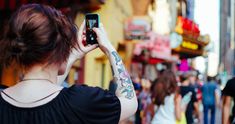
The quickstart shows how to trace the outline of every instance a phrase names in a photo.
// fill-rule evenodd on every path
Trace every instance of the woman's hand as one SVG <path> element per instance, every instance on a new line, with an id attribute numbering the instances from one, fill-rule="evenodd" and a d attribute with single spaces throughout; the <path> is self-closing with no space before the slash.
<path id="1" fill-rule="evenodd" d="M 73 55 L 78 59 L 82 59 L 80 58 L 84 57 L 84 55 L 90 51 L 91 51 L 98 47 L 98 44 L 90 45 L 89 43 L 86 47 L 84 44 L 84 42 L 86 42 L 85 26 L 85 20 L 84 20 L 80 27 L 78 31 L 77 38 L 78 36 L 77 43 L 78 41 L 78 45 L 75 50 L 74 48 L 72 51 L 72 55 Z"/>
<path id="2" fill-rule="evenodd" d="M 106 54 L 107 54 L 111 51 L 115 49 L 114 48 L 109 40 L 106 32 L 104 28 L 102 23 L 100 23 L 100 27 L 98 28 L 93 28 L 93 30 L 96 34 L 97 35 L 97 39 L 99 46 L 100 49 Z"/>
<path id="3" fill-rule="evenodd" d="M 78 59 L 80 59 L 85 56 L 84 55 L 90 51 L 91 51 L 98 47 L 98 44 L 90 45 L 85 46 L 83 43 L 86 42 L 85 26 L 85 22 L 84 20 L 80 27 L 78 31 L 77 37 L 79 38 L 77 39 L 78 45 L 77 44 L 76 48 L 72 49 L 72 51 L 67 61 L 68 62 L 63 63 L 59 69 L 57 78 L 57 82 L 58 84 L 62 84 L 62 83 L 65 79 L 69 72 L 70 68 L 71 68 L 73 63 Z"/>

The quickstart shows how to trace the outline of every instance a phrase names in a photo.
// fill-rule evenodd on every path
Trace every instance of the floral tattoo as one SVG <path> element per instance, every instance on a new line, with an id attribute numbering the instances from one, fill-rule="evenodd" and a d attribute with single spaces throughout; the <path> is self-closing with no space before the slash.
<path id="1" fill-rule="evenodd" d="M 125 94 L 125 97 L 129 99 L 132 99 L 134 96 L 134 89 L 132 83 L 132 82 L 129 75 L 124 66 L 121 59 L 117 53 L 118 52 L 113 51 L 112 54 L 115 59 L 115 63 L 117 67 L 117 71 L 119 75 L 120 76 L 116 77 L 118 81 L 119 80 L 121 83 L 121 87 L 120 85 L 121 90 L 121 94 Z M 112 70 L 113 72 L 113 67 Z"/>

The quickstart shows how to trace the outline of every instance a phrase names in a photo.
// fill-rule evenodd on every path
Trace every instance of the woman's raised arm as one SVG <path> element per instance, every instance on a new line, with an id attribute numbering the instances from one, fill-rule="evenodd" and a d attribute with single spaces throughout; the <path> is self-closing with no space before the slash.
<path id="1" fill-rule="evenodd" d="M 127 118 L 135 113 L 138 105 L 136 96 L 135 91 L 133 86 L 132 81 L 127 71 L 126 70 L 121 58 L 120 57 L 117 52 L 111 44 L 107 37 L 107 36 L 102 24 L 101 23 L 100 28 L 95 28 L 94 31 L 95 31 L 97 35 L 97 39 L 99 44 L 100 49 L 108 56 L 111 66 L 113 74 L 114 81 L 117 83 L 116 95 L 117 95 L 121 103 L 121 114 L 120 121 L 121 121 Z"/>
<path id="2" fill-rule="evenodd" d="M 86 36 L 85 35 L 84 33 L 85 29 L 85 22 L 84 20 L 80 27 L 78 31 L 77 37 L 77 41 L 78 43 L 76 49 L 72 49 L 72 50 L 69 57 L 68 58 L 67 63 L 65 63 L 62 65 L 60 71 L 59 69 L 59 73 L 57 77 L 57 83 L 62 84 L 65 79 L 67 76 L 72 66 L 75 61 L 82 58 L 87 53 L 93 50 L 99 46 L 97 44 L 91 45 L 87 45 L 86 47 L 83 43 L 83 40 L 84 42 Z"/>

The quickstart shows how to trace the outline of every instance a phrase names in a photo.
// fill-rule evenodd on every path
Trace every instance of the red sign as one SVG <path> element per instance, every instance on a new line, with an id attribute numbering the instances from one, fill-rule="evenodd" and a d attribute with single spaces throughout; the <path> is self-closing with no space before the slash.
<path id="1" fill-rule="evenodd" d="M 187 34 L 185 35 L 189 34 L 197 38 L 198 37 L 200 36 L 200 32 L 199 28 L 197 24 L 191 20 L 190 19 L 179 16 L 177 22 L 176 28 L 176 32 L 182 34 Z"/>

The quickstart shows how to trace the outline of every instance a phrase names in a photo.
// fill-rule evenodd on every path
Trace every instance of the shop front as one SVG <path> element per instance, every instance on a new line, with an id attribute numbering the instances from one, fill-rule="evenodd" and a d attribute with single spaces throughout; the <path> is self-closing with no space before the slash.
<path id="1" fill-rule="evenodd" d="M 205 60 L 206 59 L 208 55 L 207 56 L 206 46 L 209 44 L 210 40 L 209 36 L 207 35 L 201 35 L 200 32 L 198 25 L 193 21 L 190 19 L 185 17 L 179 16 L 177 19 L 177 23 L 175 29 L 175 33 L 173 37 L 174 39 L 170 42 L 175 42 L 172 48 L 172 54 L 178 56 L 180 60 L 177 64 L 178 64 L 178 72 L 185 72 L 196 71 L 195 64 L 194 64 L 196 60 L 195 58 L 200 56 L 201 57 Z M 206 64 L 205 61 L 204 62 L 202 66 Z M 178 38 L 178 42 L 177 40 Z"/>

